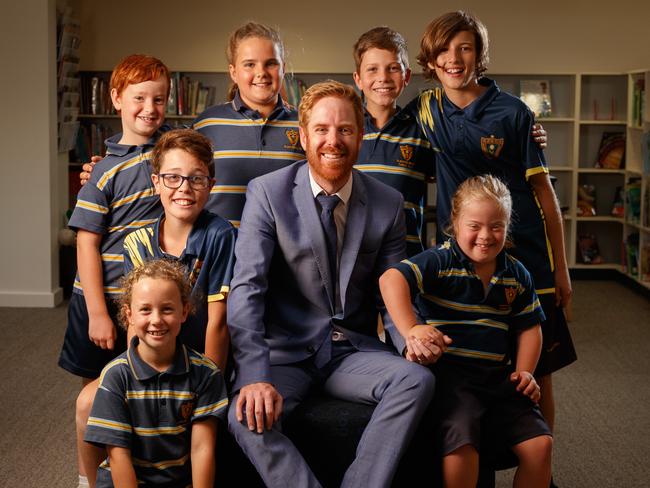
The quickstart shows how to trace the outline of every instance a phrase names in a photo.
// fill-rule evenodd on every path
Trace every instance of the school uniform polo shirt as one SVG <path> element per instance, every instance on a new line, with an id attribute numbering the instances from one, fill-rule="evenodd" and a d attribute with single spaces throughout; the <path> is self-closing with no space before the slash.
<path id="1" fill-rule="evenodd" d="M 442 239 L 442 232 L 449 219 L 451 208 L 451 200 L 458 186 L 467 178 L 483 174 L 489 174 L 499 177 L 509 187 L 513 202 L 513 213 L 511 231 L 514 247 L 508 251 L 524 264 L 533 277 L 537 293 L 554 293 L 553 265 L 551 247 L 547 236 L 542 209 L 528 181 L 531 176 L 540 173 L 549 173 L 542 151 L 530 135 L 534 121 L 534 115 L 521 100 L 509 94 L 502 92 L 493 80 L 482 78 L 479 83 L 487 88 L 481 96 L 464 109 L 456 107 L 440 89 L 429 90 L 420 95 L 419 117 L 422 127 L 433 146 L 439 149 L 436 160 L 438 236 Z"/>
<path id="2" fill-rule="evenodd" d="M 196 220 L 187 240 L 186 246 L 180 257 L 169 255 L 162 250 L 160 244 L 160 227 L 164 214 L 154 224 L 133 232 L 126 237 L 123 245 L 125 274 L 135 267 L 140 266 L 147 260 L 164 258 L 178 260 L 185 266 L 188 278 L 192 288 L 192 295 L 194 299 L 195 311 L 189 315 L 182 327 L 179 337 L 183 343 L 196 350 L 203 351 L 205 347 L 205 336 L 208 317 L 208 303 L 224 300 L 228 292 L 234 265 L 234 246 L 236 238 L 236 229 L 226 220 L 204 209 Z"/>
<path id="3" fill-rule="evenodd" d="M 424 208 L 426 204 L 427 181 L 434 173 L 434 153 L 430 144 L 423 135 L 415 117 L 406 110 L 399 110 L 380 130 L 374 125 L 371 115 L 366 111 L 365 116 L 363 140 L 355 168 L 374 177 L 401 192 L 404 198 L 404 208 L 407 232 L 407 252 L 409 256 L 416 254 L 426 248 L 426 228 L 424 222 Z"/>
<path id="4" fill-rule="evenodd" d="M 191 485 L 190 436 L 193 422 L 211 417 L 224 418 L 228 401 L 223 377 L 217 366 L 212 361 L 177 341 L 176 353 L 172 365 L 164 372 L 159 372 L 143 361 L 137 353 L 138 338 L 134 337 L 128 350 L 106 365 L 99 379 L 100 383 L 88 421 L 84 440 L 102 446 L 116 446 L 130 449 L 138 486 L 171 488 L 185 487 Z M 99 467 L 97 481 L 97 488 L 113 487 L 110 471 L 110 460 L 106 459 Z"/>
<path id="5" fill-rule="evenodd" d="M 156 194 L 151 178 L 152 169 L 150 160 L 153 147 L 161 134 L 160 130 L 145 145 L 135 146 L 119 144 L 122 134 L 117 134 L 106 140 L 107 154 L 93 169 L 90 179 L 80 190 L 77 201 L 68 225 L 71 229 L 88 231 L 102 235 L 100 250 L 102 262 L 104 291 L 108 295 L 120 294 L 121 290 L 118 282 L 123 273 L 122 243 L 125 236 L 134 230 L 153 223 L 159 216 L 162 210 L 159 198 Z M 78 273 L 74 285 L 74 293 L 83 294 Z"/>
<path id="6" fill-rule="evenodd" d="M 462 251 L 454 239 L 450 239 L 438 248 L 433 248 L 392 266 L 402 273 L 409 285 L 411 295 L 419 314 L 425 321 L 454 340 L 440 360 L 447 358 L 488 365 L 504 364 L 508 359 L 511 331 L 517 332 L 541 323 L 544 317 L 538 298 L 534 292 L 529 274 L 520 262 L 503 251 L 497 257 L 497 266 L 486 293 L 480 277 L 475 273 L 473 264 Z"/>
<path id="7" fill-rule="evenodd" d="M 278 103 L 269 117 L 265 119 L 260 113 L 247 107 L 237 93 L 231 102 L 210 107 L 194 120 L 193 127 L 211 140 L 213 145 L 216 183 L 212 189 L 207 209 L 229 220 L 237 228 L 239 225 L 245 201 L 246 185 L 254 178 L 284 167 L 304 158 L 304 152 L 300 144 L 298 126 L 298 113 L 278 97 Z"/>

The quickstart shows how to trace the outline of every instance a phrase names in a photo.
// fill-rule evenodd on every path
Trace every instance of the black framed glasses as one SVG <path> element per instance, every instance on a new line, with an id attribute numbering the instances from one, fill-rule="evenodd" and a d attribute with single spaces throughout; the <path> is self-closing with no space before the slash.
<path id="1" fill-rule="evenodd" d="M 165 174 L 159 174 L 165 187 L 172 189 L 177 189 L 182 186 L 183 182 L 187 180 L 191 188 L 197 190 L 202 190 L 210 187 L 211 179 L 209 176 L 201 175 L 196 175 L 186 176 L 170 173 Z"/>

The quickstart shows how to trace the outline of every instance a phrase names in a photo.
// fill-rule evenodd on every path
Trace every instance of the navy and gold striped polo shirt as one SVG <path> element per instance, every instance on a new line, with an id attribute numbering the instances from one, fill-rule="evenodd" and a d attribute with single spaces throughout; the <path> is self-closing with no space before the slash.
<path id="1" fill-rule="evenodd" d="M 125 273 L 151 259 L 166 258 L 180 261 L 185 267 L 188 279 L 192 287 L 192 295 L 195 299 L 195 309 L 182 326 L 179 337 L 184 344 L 199 351 L 205 351 L 205 338 L 208 315 L 208 303 L 224 300 L 229 290 L 234 264 L 234 246 L 236 238 L 236 231 L 229 222 L 203 209 L 195 222 L 187 240 L 185 249 L 180 257 L 171 256 L 163 251 L 160 246 L 160 225 L 165 216 L 160 217 L 153 225 L 145 227 L 131 233 L 124 239 L 123 248 Z"/>
<path id="2" fill-rule="evenodd" d="M 411 295 L 421 318 L 451 338 L 453 342 L 441 359 L 447 356 L 482 364 L 502 364 L 507 362 L 512 331 L 516 332 L 538 324 L 545 319 L 537 296 L 532 288 L 531 278 L 522 264 L 503 250 L 497 257 L 497 267 L 486 292 L 479 276 L 475 273 L 473 264 L 462 251 L 454 239 L 450 239 L 437 248 L 432 248 L 393 266 L 403 274 L 409 284 Z"/>
<path id="3" fill-rule="evenodd" d="M 374 177 L 401 192 L 404 198 L 404 208 L 407 232 L 407 253 L 410 257 L 426 248 L 426 230 L 424 222 L 424 208 L 426 204 L 427 181 L 434 173 L 435 154 L 417 122 L 416 118 L 405 110 L 399 110 L 381 130 L 374 125 L 371 115 L 365 112 L 364 134 L 358 158 L 355 168 Z"/>
<path id="4" fill-rule="evenodd" d="M 230 221 L 234 226 L 238 228 L 245 201 L 246 185 L 254 178 L 284 167 L 304 158 L 304 152 L 300 144 L 298 126 L 298 112 L 284 103 L 280 97 L 274 110 L 268 118 L 263 118 L 258 112 L 246 107 L 238 93 L 231 102 L 210 107 L 194 120 L 193 127 L 211 140 L 213 145 L 216 183 L 212 189 L 207 209 Z"/>
<path id="5" fill-rule="evenodd" d="M 100 250 L 102 262 L 104 291 L 108 296 L 121 293 L 118 281 L 123 274 L 122 242 L 125 236 L 134 230 L 153 223 L 161 215 L 162 208 L 151 179 L 152 170 L 150 160 L 153 147 L 160 135 L 160 130 L 145 145 L 133 146 L 119 144 L 122 134 L 117 134 L 106 140 L 107 154 L 93 169 L 90 179 L 80 190 L 76 204 L 68 225 L 75 230 L 84 230 L 102 235 Z M 74 285 L 74 293 L 83 294 L 78 273 Z"/>
<path id="6" fill-rule="evenodd" d="M 87 425 L 85 440 L 100 446 L 115 446 L 129 448 L 139 487 L 191 487 L 190 436 L 193 422 L 211 417 L 224 418 L 228 401 L 224 380 L 217 366 L 209 359 L 177 341 L 176 353 L 173 363 L 166 372 L 159 372 L 142 360 L 137 353 L 138 338 L 134 337 L 128 350 L 106 365 L 99 379 L 100 382 Z M 98 469 L 97 488 L 112 487 L 109 458 Z"/>

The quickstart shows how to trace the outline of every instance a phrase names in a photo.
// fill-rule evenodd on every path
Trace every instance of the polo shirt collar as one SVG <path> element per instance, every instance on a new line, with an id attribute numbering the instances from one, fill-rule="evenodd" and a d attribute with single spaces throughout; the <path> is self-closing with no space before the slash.
<path id="1" fill-rule="evenodd" d="M 187 240 L 186 246 L 179 259 L 183 260 L 183 258 L 187 256 L 198 257 L 200 250 L 198 246 L 202 240 L 201 236 L 197 236 L 198 231 L 204 229 L 209 219 L 209 213 L 207 210 L 203 209 L 194 223 Z M 161 254 L 167 254 L 162 249 L 160 241 L 160 227 L 165 218 L 164 212 L 155 222 L 153 226 L 153 241 L 160 251 Z"/>
<path id="2" fill-rule="evenodd" d="M 154 146 L 161 135 L 160 131 L 157 131 L 146 143 L 141 146 L 120 144 L 119 141 L 122 136 L 121 132 L 110 137 L 105 140 L 105 144 L 107 149 L 107 154 L 111 154 L 120 157 L 125 156 L 130 153 L 136 151 L 139 147 L 145 148 L 149 146 Z"/>
<path id="3" fill-rule="evenodd" d="M 131 341 L 129 349 L 127 351 L 127 360 L 133 374 L 140 381 L 146 381 L 160 374 L 160 372 L 155 369 L 141 359 L 137 353 L 136 348 L 139 343 L 138 337 L 134 336 Z M 190 367 L 190 362 L 186 347 L 177 338 L 175 356 L 171 365 L 165 372 L 166 374 L 179 375 L 189 373 Z"/>
<path id="4" fill-rule="evenodd" d="M 237 90 L 233 99 L 231 103 L 234 110 L 241 113 L 250 112 L 257 113 L 257 111 L 247 106 L 242 99 L 238 90 Z M 272 115 L 279 111 L 286 111 L 288 108 L 281 96 L 277 96 L 278 99 L 275 106 L 274 110 L 272 111 Z M 268 118 L 272 118 L 271 116 Z"/>
<path id="5" fill-rule="evenodd" d="M 500 93 L 500 89 L 494 80 L 484 77 L 477 82 L 482 86 L 487 88 L 485 92 L 464 109 L 459 108 L 449 100 L 446 94 L 443 97 L 443 111 L 448 118 L 457 113 L 464 114 L 468 119 L 477 120 L 485 110 Z"/>
<path id="6" fill-rule="evenodd" d="M 396 119 L 403 121 L 408 120 L 412 117 L 407 111 L 403 111 L 401 107 L 397 106 L 395 114 L 390 118 L 385 127 L 390 126 L 392 122 Z M 368 129 L 379 130 L 375 125 L 373 120 L 373 116 L 368 112 L 365 105 L 363 106 L 364 112 L 365 127 Z"/>
<path id="7" fill-rule="evenodd" d="M 460 262 L 465 269 L 470 270 L 474 273 L 474 267 L 473 263 L 465 254 L 460 247 L 457 242 L 455 238 L 450 238 L 449 241 L 451 249 L 455 256 Z M 507 261 L 505 249 L 504 249 L 496 256 L 496 262 L 495 275 L 502 273 L 506 269 Z"/>

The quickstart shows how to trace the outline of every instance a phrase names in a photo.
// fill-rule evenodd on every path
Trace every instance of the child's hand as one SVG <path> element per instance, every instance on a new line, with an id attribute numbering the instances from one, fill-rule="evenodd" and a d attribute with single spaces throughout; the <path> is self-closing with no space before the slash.
<path id="1" fill-rule="evenodd" d="M 117 333 L 115 326 L 108 314 L 101 314 L 99 315 L 89 315 L 89 327 L 88 331 L 90 340 L 97 346 L 103 349 L 113 350 Z"/>
<path id="2" fill-rule="evenodd" d="M 406 340 L 407 352 L 406 359 L 425 365 L 434 364 L 451 343 L 451 339 L 430 325 L 415 325 L 409 330 L 409 334 Z"/>
<path id="3" fill-rule="evenodd" d="M 554 274 L 555 284 L 556 306 L 568 307 L 570 303 L 572 295 L 572 287 L 570 277 L 566 266 L 563 267 L 557 266 Z"/>
<path id="4" fill-rule="evenodd" d="M 511 382 L 516 383 L 516 390 L 531 399 L 534 403 L 538 403 L 541 397 L 541 393 L 540 388 L 532 374 L 527 371 L 518 371 L 512 373 L 510 377 Z"/>
<path id="5" fill-rule="evenodd" d="M 547 132 L 540 123 L 536 122 L 532 128 L 531 134 L 534 140 L 538 145 L 541 149 L 545 149 L 547 146 Z"/>

